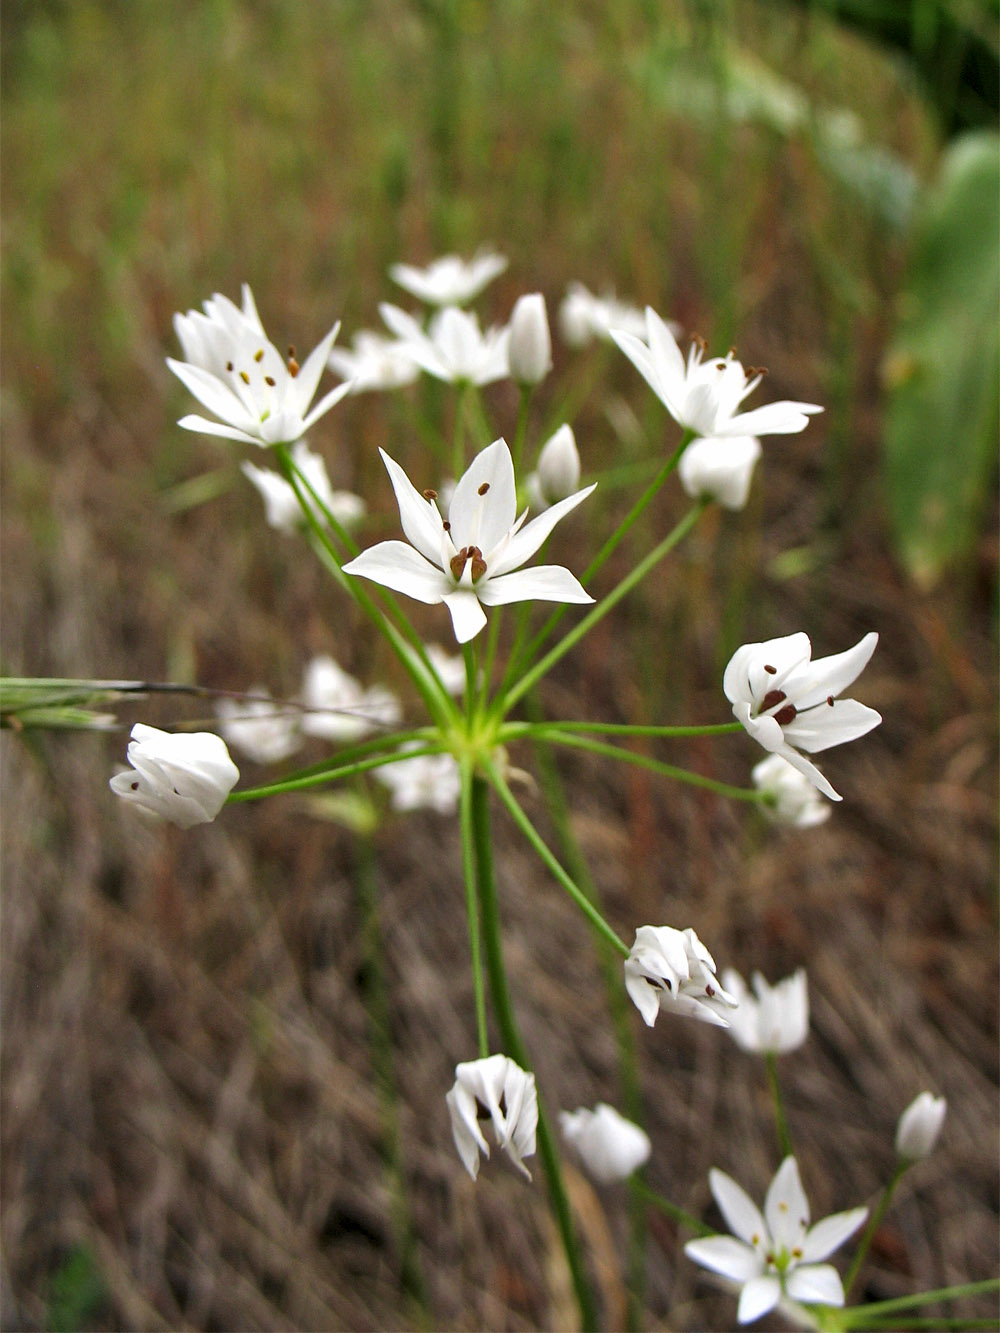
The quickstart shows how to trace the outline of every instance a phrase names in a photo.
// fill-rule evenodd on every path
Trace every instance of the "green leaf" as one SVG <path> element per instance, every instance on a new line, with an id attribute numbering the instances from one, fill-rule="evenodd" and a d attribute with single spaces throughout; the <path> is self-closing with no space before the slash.
<path id="1" fill-rule="evenodd" d="M 902 562 L 919 585 L 929 587 L 973 549 L 987 500 L 996 459 L 998 399 L 998 302 L 1000 298 L 1000 138 L 985 131 L 960 136 L 947 151 L 938 180 L 928 193 L 916 221 L 911 262 L 896 333 L 884 366 L 888 392 L 884 437 L 886 483 L 893 536 Z"/>

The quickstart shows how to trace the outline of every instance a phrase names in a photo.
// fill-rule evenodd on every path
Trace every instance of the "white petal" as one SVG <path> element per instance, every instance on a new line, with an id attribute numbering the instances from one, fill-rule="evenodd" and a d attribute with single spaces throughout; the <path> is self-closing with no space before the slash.
<path id="1" fill-rule="evenodd" d="M 485 556 L 509 533 L 517 517 L 515 482 L 512 459 L 506 442 L 502 438 L 495 441 L 477 455 L 456 485 L 449 507 L 452 540 L 459 549 L 466 546 L 478 546 Z"/>
<path id="2" fill-rule="evenodd" d="M 721 1170 L 714 1168 L 709 1173 L 710 1188 L 717 1204 L 727 1224 L 736 1236 L 751 1246 L 759 1245 L 766 1232 L 764 1219 L 759 1209 L 737 1182 Z"/>
<path id="3" fill-rule="evenodd" d="M 641 339 L 630 333 L 612 329 L 609 335 L 620 349 L 639 371 L 657 396 L 662 396 L 656 369 L 650 349 Z"/>
<path id="4" fill-rule="evenodd" d="M 802 1303 L 820 1303 L 838 1307 L 843 1306 L 845 1297 L 841 1279 L 835 1268 L 830 1265 L 821 1264 L 800 1266 L 791 1271 L 786 1280 L 786 1289 L 789 1296 Z"/>
<path id="5" fill-rule="evenodd" d="M 333 387 L 314 407 L 305 418 L 303 424 L 303 432 L 310 430 L 313 424 L 353 389 L 353 382 L 349 382 Z"/>
<path id="6" fill-rule="evenodd" d="M 878 643 L 878 633 L 870 632 L 852 648 L 844 652 L 819 659 L 791 674 L 783 685 L 790 698 L 800 710 L 809 708 L 839 694 L 859 676 L 870 660 Z"/>
<path id="7" fill-rule="evenodd" d="M 490 565 L 491 573 L 498 576 L 517 568 L 538 551 L 557 523 L 593 492 L 596 483 L 557 503 L 529 522 L 513 536 L 498 558 Z"/>
<path id="8" fill-rule="evenodd" d="M 167 365 L 197 399 L 212 412 L 226 422 L 244 426 L 251 424 L 248 412 L 236 394 L 215 375 L 201 367 L 167 358 Z"/>
<path id="9" fill-rule="evenodd" d="M 667 405 L 679 404 L 686 376 L 684 359 L 669 326 L 648 306 L 645 311 L 648 342 L 661 395 Z"/>
<path id="10" fill-rule="evenodd" d="M 416 490 L 401 466 L 380 448 L 380 454 L 389 473 L 399 509 L 401 524 L 408 541 L 425 557 L 440 568 L 442 557 L 442 521 L 439 510 L 433 500 L 429 500 Z"/>
<path id="11" fill-rule="evenodd" d="M 801 1184 L 797 1163 L 794 1156 L 788 1156 L 783 1161 L 770 1185 L 765 1200 L 764 1213 L 769 1233 L 776 1249 L 786 1248 L 790 1250 L 801 1243 L 809 1224 L 809 1205 Z"/>
<path id="12" fill-rule="evenodd" d="M 189 414 L 179 420 L 178 424 L 181 428 L 209 435 L 230 439 L 260 447 L 267 447 L 260 434 L 254 434 L 195 415 Z"/>
<path id="13" fill-rule="evenodd" d="M 683 1247 L 687 1257 L 704 1267 L 743 1284 L 761 1274 L 763 1262 L 753 1249 L 733 1237 L 720 1235 L 691 1240 Z"/>
<path id="14" fill-rule="evenodd" d="M 427 604 L 439 603 L 453 585 L 440 569 L 430 564 L 412 547 L 401 541 L 386 541 L 368 549 L 343 567 L 344 572 L 366 578 Z"/>
<path id="15" fill-rule="evenodd" d="M 736 1317 L 741 1324 L 752 1322 L 774 1308 L 781 1296 L 781 1284 L 776 1276 L 766 1275 L 751 1279 L 742 1289 Z"/>
<path id="16" fill-rule="evenodd" d="M 719 423 L 720 433 L 758 435 L 799 433 L 808 425 L 808 416 L 803 409 L 808 408 L 812 413 L 823 409 L 813 405 L 783 401 L 766 405 L 742 414 L 737 414 L 728 420 Z"/>
<path id="17" fill-rule="evenodd" d="M 486 624 L 486 616 L 475 593 L 471 590 L 460 589 L 446 593 L 440 600 L 446 604 L 451 615 L 456 638 L 459 643 L 467 642 L 474 638 Z"/>
<path id="18" fill-rule="evenodd" d="M 524 600 L 538 600 L 577 604 L 593 603 L 595 599 L 589 595 L 571 572 L 560 566 L 539 566 L 496 577 L 486 578 L 478 587 L 479 598 L 486 605 L 502 605 Z"/>
<path id="19" fill-rule="evenodd" d="M 723 687 L 727 698 L 732 702 L 740 700 L 750 702 L 759 701 L 771 688 L 780 688 L 785 677 L 803 662 L 808 662 L 811 656 L 811 645 L 808 637 L 802 632 L 760 643 L 747 644 L 737 649 L 727 666 L 724 675 Z M 767 671 L 765 667 L 774 667 L 773 671 Z"/>
<path id="20" fill-rule="evenodd" d="M 802 1257 L 806 1264 L 825 1259 L 843 1244 L 864 1222 L 868 1213 L 867 1208 L 861 1207 L 830 1216 L 816 1223 L 809 1231 L 802 1245 Z"/>
<path id="21" fill-rule="evenodd" d="M 818 767 L 812 763 L 789 745 L 783 745 L 776 751 L 789 763 L 802 774 L 824 795 L 830 800 L 840 802 L 842 798 Z"/>
<path id="22" fill-rule="evenodd" d="M 855 700 L 834 700 L 833 705 L 821 704 L 800 713 L 782 729 L 787 743 L 811 753 L 819 752 L 861 737 L 880 724 L 882 719 L 878 712 Z"/>
<path id="23" fill-rule="evenodd" d="M 326 365 L 330 350 L 339 332 L 339 320 L 308 356 L 290 385 L 300 412 L 304 413 L 313 398 Z M 339 386 L 335 392 L 341 392 Z"/>

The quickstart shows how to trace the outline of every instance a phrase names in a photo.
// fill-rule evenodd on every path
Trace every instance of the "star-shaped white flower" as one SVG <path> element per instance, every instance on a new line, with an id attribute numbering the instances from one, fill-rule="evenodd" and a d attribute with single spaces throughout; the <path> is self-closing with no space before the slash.
<path id="1" fill-rule="evenodd" d="M 461 786 L 460 770 L 454 755 L 447 753 L 421 755 L 387 764 L 374 770 L 374 776 L 390 790 L 392 807 L 399 811 L 430 809 L 445 815 L 454 813 L 459 801 Z M 415 741 L 400 747 L 400 753 L 420 747 Z"/>
<path id="2" fill-rule="evenodd" d="M 855 680 L 870 660 L 879 639 L 872 631 L 850 650 L 812 662 L 810 639 L 803 632 L 738 648 L 725 669 L 723 686 L 736 718 L 766 750 L 780 754 L 830 799 L 842 799 L 818 768 L 799 753 L 800 748 L 812 754 L 861 737 L 881 722 L 880 713 L 852 699 L 841 700 L 836 697 Z"/>
<path id="3" fill-rule="evenodd" d="M 258 467 L 246 460 L 240 464 L 243 473 L 259 493 L 264 503 L 266 519 L 269 525 L 282 532 L 292 534 L 307 522 L 295 491 L 291 484 L 273 470 Z M 303 439 L 292 446 L 291 455 L 296 468 L 336 520 L 347 528 L 364 516 L 364 500 L 350 492 L 333 490 L 322 457 L 310 451 Z M 326 525 L 326 518 L 307 490 L 303 488 L 308 504 L 321 524 Z"/>
<path id="4" fill-rule="evenodd" d="M 642 310 L 619 300 L 610 292 L 598 298 L 579 282 L 572 282 L 569 286 L 559 310 L 559 325 L 564 340 L 571 346 L 580 347 L 596 339 L 610 341 L 611 330 L 624 331 L 641 338 L 645 333 L 645 318 Z M 679 326 L 673 325 L 674 331 L 679 332 Z"/>
<path id="5" fill-rule="evenodd" d="M 730 1032 L 737 1044 L 746 1051 L 761 1054 L 783 1054 L 798 1048 L 807 1039 L 809 1019 L 807 977 L 804 968 L 798 968 L 795 973 L 771 987 L 758 971 L 752 975 L 753 992 L 748 988 L 741 975 L 731 968 L 723 972 L 723 985 L 737 1000 L 738 1006 L 730 1017 Z"/>
<path id="6" fill-rule="evenodd" d="M 353 350 L 333 347 L 327 359 L 332 370 L 350 383 L 350 392 L 355 395 L 364 392 L 398 389 L 413 382 L 419 376 L 419 369 L 402 342 L 368 330 L 360 330 L 352 339 Z"/>
<path id="7" fill-rule="evenodd" d="M 508 352 L 509 328 L 490 328 L 483 334 L 476 315 L 449 305 L 436 312 L 426 333 L 417 320 L 396 306 L 383 304 L 378 308 L 386 324 L 400 339 L 406 354 L 427 373 L 445 382 L 483 386 L 507 377 L 510 373 Z"/>
<path id="8" fill-rule="evenodd" d="M 589 1172 L 601 1183 L 610 1183 L 625 1179 L 647 1161 L 652 1150 L 649 1136 L 638 1126 L 624 1117 L 607 1103 L 599 1103 L 594 1110 L 580 1108 L 574 1112 L 561 1111 L 560 1124 L 564 1137 L 575 1147 Z"/>
<path id="9" fill-rule="evenodd" d="M 864 1207 L 833 1215 L 809 1227 L 809 1205 L 801 1185 L 796 1159 L 789 1155 L 781 1165 L 768 1190 L 763 1214 L 733 1178 L 714 1168 L 709 1175 L 711 1191 L 734 1236 L 718 1235 L 689 1241 L 685 1246 L 685 1254 L 697 1263 L 742 1285 L 737 1316 L 741 1324 L 750 1322 L 769 1312 L 785 1297 L 801 1304 L 843 1305 L 845 1300 L 841 1278 L 833 1266 L 822 1262 L 860 1227 L 868 1214 Z"/>
<path id="10" fill-rule="evenodd" d="M 478 454 L 456 486 L 448 510 L 448 518 L 443 521 L 433 491 L 418 493 L 400 466 L 380 449 L 398 501 L 403 530 L 409 542 L 385 541 L 365 551 L 343 567 L 345 572 L 366 578 L 428 604 L 445 603 L 451 615 L 456 639 L 463 644 L 476 636 L 487 622 L 482 608 L 530 599 L 582 604 L 594 601 L 568 569 L 548 564 L 521 571 L 519 567 L 538 550 L 557 522 L 593 491 L 592 485 L 566 498 L 525 525 L 527 509 L 517 518 L 515 478 L 511 456 L 504 439 L 499 439 Z"/>
<path id="11" fill-rule="evenodd" d="M 339 385 L 309 410 L 340 325 L 336 324 L 300 366 L 290 348 L 287 362 L 266 337 L 249 286 L 244 284 L 242 309 L 219 293 L 204 303 L 204 313 L 192 310 L 175 316 L 174 324 L 186 361 L 167 359 L 168 366 L 219 422 L 196 415 L 185 416 L 178 424 L 183 428 L 265 447 L 300 440 L 317 420 L 351 390 L 349 384 Z"/>
<path id="12" fill-rule="evenodd" d="M 302 729 L 305 734 L 337 742 L 355 741 L 381 727 L 390 727 L 400 722 L 401 710 L 398 699 L 385 686 L 375 685 L 366 689 L 328 655 L 318 655 L 307 664 L 301 698 L 306 709 L 302 721 Z"/>
<path id="13" fill-rule="evenodd" d="M 110 779 L 110 786 L 115 793 L 141 810 L 185 828 L 214 820 L 239 776 L 238 769 L 231 759 L 224 741 L 212 733 L 171 733 L 137 722 L 132 729 L 126 757 L 134 770 L 120 772 Z"/>
<path id="14" fill-rule="evenodd" d="M 496 1055 L 456 1065 L 456 1083 L 446 1096 L 454 1140 L 461 1159 L 473 1180 L 477 1179 L 481 1152 L 488 1158 L 491 1151 L 480 1127 L 480 1117 L 491 1119 L 497 1143 L 526 1177 L 532 1178 L 522 1159 L 535 1153 L 538 1109 L 534 1074 L 526 1072 L 506 1055 Z"/>
<path id="15" fill-rule="evenodd" d="M 650 307 L 646 308 L 646 341 L 629 332 L 612 330 L 611 337 L 637 368 L 677 422 L 699 436 L 708 437 L 798 433 L 806 427 L 809 415 L 824 410 L 816 404 L 782 401 L 747 412 L 738 412 L 739 406 L 762 380 L 762 372 L 746 371 L 731 351 L 724 357 L 703 361 L 705 346 L 697 341 L 693 342 L 686 362 L 668 325 Z"/>
<path id="16" fill-rule="evenodd" d="M 729 1013 L 737 1003 L 717 979 L 714 959 L 691 927 L 682 931 L 669 927 L 642 926 L 637 930 L 634 944 L 624 965 L 626 989 L 648 1026 L 652 1026 L 661 1010 L 722 1026 L 729 1026 Z"/>
<path id="17" fill-rule="evenodd" d="M 465 304 L 479 294 L 487 284 L 507 268 L 508 259 L 489 251 L 481 251 L 468 263 L 454 254 L 439 258 L 423 269 L 402 263 L 391 266 L 389 270 L 390 277 L 412 295 L 428 304 L 442 306 Z"/>

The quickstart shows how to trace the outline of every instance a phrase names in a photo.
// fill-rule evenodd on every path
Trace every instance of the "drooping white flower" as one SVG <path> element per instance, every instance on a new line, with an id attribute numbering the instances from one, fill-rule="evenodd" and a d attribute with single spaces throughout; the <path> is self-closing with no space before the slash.
<path id="1" fill-rule="evenodd" d="M 781 755 L 774 753 L 769 755 L 754 766 L 751 776 L 755 785 L 765 798 L 761 805 L 764 814 L 776 823 L 799 828 L 814 827 L 826 821 L 833 810 L 807 776 L 794 767 Z"/>
<path id="2" fill-rule="evenodd" d="M 310 412 L 309 408 L 339 328 L 337 323 L 300 366 L 291 348 L 286 361 L 266 337 L 249 286 L 244 284 L 242 309 L 219 293 L 203 303 L 204 313 L 192 310 L 175 316 L 175 329 L 187 360 L 166 359 L 169 368 L 219 421 L 214 421 L 195 415 L 184 416 L 178 424 L 183 428 L 263 446 L 299 441 L 316 421 L 350 391 L 348 383 L 334 388 Z"/>
<path id="3" fill-rule="evenodd" d="M 216 703 L 216 710 L 223 738 L 254 760 L 261 763 L 277 763 L 295 753 L 302 745 L 301 715 L 298 710 L 285 707 L 273 701 L 261 685 L 250 689 L 251 698 L 244 700 L 223 698 Z"/>
<path id="4" fill-rule="evenodd" d="M 292 534 L 305 523 L 305 516 L 294 489 L 283 477 L 273 470 L 258 467 L 248 461 L 242 461 L 240 469 L 262 497 L 267 524 L 280 531 Z M 293 446 L 291 452 L 293 462 L 308 484 L 339 523 L 347 528 L 364 517 L 365 505 L 361 498 L 348 491 L 335 491 L 332 487 L 322 457 L 310 451 L 303 439 Z M 320 523 L 326 525 L 325 514 L 304 487 L 307 501 Z"/>
<path id="5" fill-rule="evenodd" d="M 926 1091 L 919 1094 L 900 1116 L 895 1141 L 896 1154 L 902 1159 L 913 1162 L 925 1159 L 933 1149 L 942 1128 L 947 1108 L 946 1098 L 936 1097 Z"/>
<path id="6" fill-rule="evenodd" d="M 853 649 L 811 662 L 811 642 L 804 632 L 740 647 L 732 657 L 724 673 L 724 692 L 733 705 L 734 716 L 766 750 L 781 755 L 829 798 L 838 802 L 841 798 L 817 767 L 800 754 L 799 750 L 815 753 L 861 737 L 881 723 L 880 713 L 852 699 L 842 700 L 835 697 L 855 680 L 870 660 L 878 641 L 878 635 L 870 631 Z"/>
<path id="7" fill-rule="evenodd" d="M 781 1054 L 794 1050 L 804 1043 L 808 1035 L 809 1017 L 806 970 L 800 968 L 794 973 L 771 987 L 758 971 L 752 975 L 753 992 L 748 988 L 741 975 L 731 968 L 723 972 L 723 984 L 738 1002 L 738 1007 L 730 1014 L 730 1033 L 739 1046 L 746 1051 L 762 1054 Z"/>
<path id="8" fill-rule="evenodd" d="M 763 1214 L 733 1178 L 714 1168 L 709 1177 L 712 1194 L 734 1236 L 717 1235 L 690 1241 L 684 1247 L 689 1259 L 741 1285 L 737 1320 L 746 1324 L 769 1312 L 785 1297 L 801 1304 L 843 1305 L 845 1298 L 841 1278 L 833 1266 L 822 1262 L 860 1227 L 868 1214 L 864 1207 L 832 1215 L 809 1227 L 809 1206 L 802 1187 L 795 1157 L 784 1159 L 768 1190 Z"/>
<path id="9" fill-rule="evenodd" d="M 490 1147 L 480 1127 L 480 1116 L 491 1119 L 496 1142 L 526 1177 L 531 1178 L 522 1158 L 534 1154 L 538 1113 L 535 1075 L 525 1071 L 506 1055 L 495 1055 L 456 1066 L 456 1082 L 446 1097 L 454 1139 L 460 1158 L 474 1181 L 478 1176 L 481 1151 L 488 1159 Z"/>
<path id="10" fill-rule="evenodd" d="M 579 487 L 581 463 L 572 428 L 564 423 L 546 442 L 540 450 L 536 472 L 530 473 L 526 481 L 526 488 L 531 503 L 539 508 L 544 508 L 570 495 Z"/>
<path id="11" fill-rule="evenodd" d="M 559 326 L 564 341 L 572 347 L 581 347 L 597 339 L 609 342 L 612 329 L 628 332 L 638 337 L 644 336 L 646 326 L 643 311 L 636 307 L 620 301 L 612 293 L 599 297 L 593 294 L 582 283 L 574 282 L 569 285 L 559 311 Z M 679 326 L 672 327 L 679 333 Z"/>
<path id="12" fill-rule="evenodd" d="M 575 1147 L 589 1172 L 601 1183 L 610 1183 L 625 1179 L 648 1160 L 651 1152 L 651 1143 L 646 1132 L 605 1103 L 599 1103 L 594 1110 L 580 1108 L 574 1112 L 561 1111 L 560 1123 L 564 1137 Z"/>
<path id="13" fill-rule="evenodd" d="M 468 263 L 455 255 L 448 255 L 438 258 L 424 269 L 401 263 L 390 266 L 389 276 L 412 295 L 428 304 L 442 306 L 462 306 L 479 294 L 487 284 L 507 268 L 507 258 L 483 249 Z"/>
<path id="14" fill-rule="evenodd" d="M 584 604 L 593 601 L 570 571 L 561 566 L 544 565 L 521 571 L 518 567 L 538 550 L 557 522 L 592 492 L 593 486 L 578 491 L 525 525 L 526 510 L 517 518 L 513 464 L 506 442 L 500 438 L 479 454 L 456 485 L 446 520 L 442 520 L 433 490 L 421 494 L 412 485 L 402 468 L 380 449 L 396 495 L 402 526 L 409 543 L 388 540 L 368 549 L 343 567 L 346 573 L 364 577 L 427 604 L 445 603 L 449 610 L 457 640 L 463 644 L 476 636 L 487 622 L 482 608 L 530 599 Z"/>
<path id="15" fill-rule="evenodd" d="M 515 304 L 509 324 L 509 343 L 508 350 L 510 375 L 517 384 L 529 386 L 536 385 L 547 375 L 552 366 L 551 339 L 544 297 L 538 292 L 521 296 Z"/>
<path id="16" fill-rule="evenodd" d="M 677 422 L 699 436 L 710 437 L 797 433 L 804 429 L 811 414 L 823 411 L 819 405 L 784 400 L 747 412 L 738 412 L 741 403 L 762 380 L 762 371 L 746 372 L 731 350 L 726 357 L 703 361 L 705 346 L 699 341 L 693 342 L 686 364 L 672 331 L 653 310 L 646 307 L 646 341 L 631 333 L 612 330 L 611 337 L 637 368 Z"/>
<path id="17" fill-rule="evenodd" d="M 319 655 L 311 660 L 306 669 L 301 699 L 307 711 L 303 714 L 302 729 L 306 734 L 338 742 L 355 741 L 380 727 L 394 726 L 402 715 L 399 702 L 389 689 L 376 685 L 366 689 L 327 655 Z"/>
<path id="18" fill-rule="evenodd" d="M 378 307 L 385 322 L 401 341 L 407 355 L 428 374 L 447 382 L 483 386 L 509 376 L 509 328 L 490 328 L 483 334 L 476 315 L 453 306 L 446 306 L 435 313 L 426 332 L 412 316 L 395 306 L 383 304 Z"/>
<path id="19" fill-rule="evenodd" d="M 373 391 L 392 390 L 403 387 L 415 381 L 419 374 L 419 368 L 408 352 L 404 342 L 362 329 L 352 339 L 353 350 L 334 347 L 330 352 L 328 362 L 332 370 L 350 383 L 350 393 L 355 394 Z"/>
<path id="20" fill-rule="evenodd" d="M 240 775 L 221 737 L 209 733 L 171 733 L 137 722 L 132 729 L 126 757 L 134 770 L 120 772 L 110 779 L 110 786 L 115 793 L 144 811 L 185 828 L 214 820 Z"/>
<path id="21" fill-rule="evenodd" d="M 431 809 L 441 814 L 453 814 L 457 806 L 461 785 L 458 763 L 450 752 L 431 755 L 419 755 L 374 769 L 374 776 L 390 790 L 392 808 L 401 811 Z M 411 742 L 401 747 L 401 751 L 419 748 L 419 742 Z"/>
<path id="22" fill-rule="evenodd" d="M 642 926 L 637 930 L 634 944 L 624 965 L 626 989 L 647 1025 L 652 1027 L 660 1010 L 723 1026 L 729 1026 L 729 1013 L 738 1003 L 717 980 L 715 962 L 692 928 L 680 930 L 669 927 Z"/>
<path id="23" fill-rule="evenodd" d="M 719 438 L 696 438 L 686 448 L 678 464 L 679 477 L 687 494 L 693 498 L 708 498 L 731 510 L 740 510 L 745 506 L 755 465 L 761 455 L 761 444 L 755 436 L 741 435 Z"/>

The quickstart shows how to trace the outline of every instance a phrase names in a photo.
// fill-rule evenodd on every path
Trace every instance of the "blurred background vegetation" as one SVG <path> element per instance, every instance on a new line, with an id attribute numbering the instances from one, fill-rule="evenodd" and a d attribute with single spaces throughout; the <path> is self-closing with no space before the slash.
<path id="1" fill-rule="evenodd" d="M 6 0 L 2 14 L 4 669 L 13 674 L 170 679 L 294 694 L 305 657 L 324 650 L 371 679 L 370 648 L 299 550 L 261 531 L 259 503 L 240 482 L 236 453 L 175 428 L 187 400 L 164 366 L 174 312 L 250 281 L 271 338 L 311 346 L 338 316 L 347 334 L 375 323 L 389 263 L 495 244 L 512 262 L 490 295 L 499 322 L 522 290 L 542 289 L 552 312 L 570 280 L 610 288 L 770 370 L 767 394 L 827 404 L 809 432 L 768 446 L 749 511 L 715 526 L 626 613 L 629 652 L 596 637 L 552 706 L 635 720 L 716 719 L 720 668 L 737 642 L 807 628 L 819 653 L 837 651 L 874 626 L 884 634 L 870 694 L 888 720 L 864 755 L 843 762 L 851 792 L 826 831 L 781 842 L 712 804 L 583 764 L 573 769 L 575 816 L 621 921 L 690 919 L 725 960 L 775 976 L 804 961 L 818 986 L 815 1053 L 790 1101 L 820 1175 L 816 1214 L 857 1203 L 882 1179 L 859 1128 L 887 1136 L 898 1112 L 923 1085 L 948 1093 L 954 1116 L 949 1161 L 882 1244 L 873 1296 L 988 1275 L 995 1221 L 995 1007 L 970 1000 L 995 993 L 994 708 L 997 385 L 997 5 L 987 0 L 773 3 L 679 0 L 487 5 L 476 0 L 170 0 Z M 384 924 L 403 1101 L 400 1115 L 431 1314 L 421 1316 L 394 1243 L 378 1108 L 371 1085 L 351 839 L 287 804 L 236 812 L 194 840 L 141 838 L 111 809 L 105 780 L 125 738 L 4 736 L 4 1327 L 553 1326 L 567 1309 L 543 1207 L 496 1172 L 467 1193 L 450 1149 L 440 1096 L 471 1032 L 468 990 L 448 991 L 465 928 L 436 883 L 458 864 L 430 816 L 384 849 Z M 563 951 L 587 944 L 549 885 L 512 850 L 508 906 L 527 1010 L 556 1035 L 539 1062 L 566 1105 L 615 1096 L 609 1040 L 595 1042 L 585 978 L 563 976 Z M 772 1149 L 701 1034 L 669 1034 L 648 1072 L 653 1137 L 687 1164 L 663 1189 L 700 1210 L 713 1161 L 762 1189 Z M 377 453 L 410 429 L 399 402 L 363 397 L 341 406 L 318 435 L 334 480 L 376 494 Z M 665 424 L 655 403 L 635 420 L 636 377 L 621 357 L 608 401 L 589 403 L 576 426 L 586 469 L 601 467 Z M 649 1323 L 695 1328 L 707 1318 L 671 1235 L 653 1233 Z M 745 782 L 747 754 L 692 749 L 691 763 Z M 713 1153 L 701 1129 L 708 1097 L 719 1143 L 736 1134 L 739 1154 Z M 578 1204 L 600 1241 L 604 1205 L 580 1182 Z M 544 892 L 552 940 L 538 940 L 531 907 Z"/>

